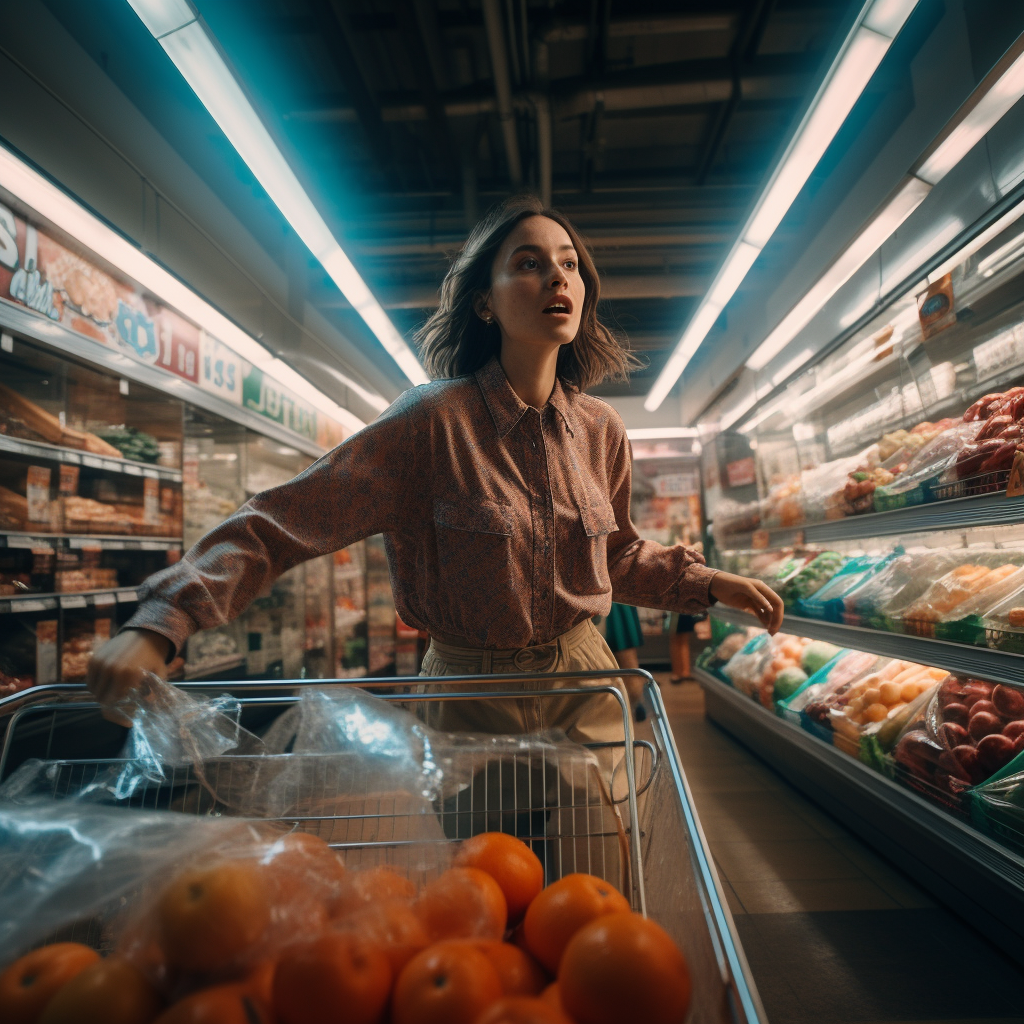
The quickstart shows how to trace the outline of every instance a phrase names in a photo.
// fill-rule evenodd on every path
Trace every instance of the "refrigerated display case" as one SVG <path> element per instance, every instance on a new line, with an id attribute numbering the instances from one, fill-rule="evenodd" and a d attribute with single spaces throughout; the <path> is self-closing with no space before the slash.
<path id="1" fill-rule="evenodd" d="M 378 535 L 365 540 L 366 570 L 366 590 L 368 657 L 368 669 L 371 676 L 394 674 L 396 670 L 396 635 L 397 615 L 390 583 L 389 571 L 383 537 Z"/>
<path id="2" fill-rule="evenodd" d="M 774 641 L 757 637 L 753 618 L 717 606 L 712 623 L 727 660 L 710 653 L 699 668 L 710 714 L 1016 956 L 1024 960 L 1024 826 L 1024 643 L 1024 436 L 1024 208 L 1023 204 L 932 274 L 823 349 L 821 357 L 778 387 L 758 381 L 763 400 L 727 433 L 704 427 L 703 469 L 714 543 L 713 565 L 759 577 L 779 592 L 786 605 L 783 630 L 806 642 L 829 643 L 871 659 L 877 678 L 831 685 L 800 668 L 780 676 L 797 691 L 780 697 L 772 671 L 782 674 Z M 920 693 L 903 684 L 927 682 Z M 905 674 L 918 665 L 921 679 Z"/>
<path id="3" fill-rule="evenodd" d="M 362 677 L 367 674 L 368 658 L 365 542 L 359 542 L 333 554 L 334 642 L 335 662 L 334 674 L 340 678 Z"/>

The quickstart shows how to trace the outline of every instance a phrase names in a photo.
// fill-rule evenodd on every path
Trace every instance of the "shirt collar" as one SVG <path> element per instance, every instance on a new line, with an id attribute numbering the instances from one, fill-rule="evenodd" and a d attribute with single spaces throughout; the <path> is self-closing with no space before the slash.
<path id="1" fill-rule="evenodd" d="M 493 356 L 474 376 L 477 381 L 496 427 L 499 437 L 503 438 L 512 430 L 529 408 L 519 397 L 512 388 L 497 357 Z M 570 386 L 566 386 L 556 377 L 554 388 L 548 402 L 561 416 L 569 433 L 574 436 L 575 430 L 571 409 L 571 403 L 574 392 Z"/>

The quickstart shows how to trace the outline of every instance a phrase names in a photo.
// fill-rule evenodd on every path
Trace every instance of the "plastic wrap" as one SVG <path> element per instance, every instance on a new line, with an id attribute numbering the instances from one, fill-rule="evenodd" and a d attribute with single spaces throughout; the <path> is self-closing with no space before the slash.
<path id="1" fill-rule="evenodd" d="M 933 637 L 943 634 L 941 638 L 969 642 L 982 642 L 983 634 L 978 612 L 987 609 L 1024 583 L 1024 573 L 1008 552 L 976 549 L 967 552 L 968 560 L 934 581 L 925 592 L 902 608 L 892 610 L 893 618 L 898 619 L 904 632 Z M 960 623 L 957 628 L 940 629 L 939 624 L 955 623 Z M 971 615 L 976 616 L 973 623 L 967 619 Z"/>
<path id="2" fill-rule="evenodd" d="M 837 552 L 826 551 L 820 553 L 781 584 L 779 592 L 787 607 L 793 607 L 800 601 L 812 595 L 835 575 L 845 561 L 845 556 Z"/>
<path id="3" fill-rule="evenodd" d="M 896 659 L 890 660 L 852 682 L 843 690 L 835 694 L 828 709 L 829 723 L 833 732 L 833 744 L 851 756 L 861 758 L 862 741 L 889 723 L 899 719 L 922 694 L 930 692 L 945 676 L 945 671 Z"/>
<path id="4" fill-rule="evenodd" d="M 789 696 L 778 701 L 777 712 L 780 716 L 811 731 L 816 731 L 809 728 L 805 709 L 809 703 L 820 698 L 824 693 L 837 689 L 872 667 L 878 659 L 877 656 L 841 648 L 825 665 L 810 675 L 805 684 Z"/>
<path id="5" fill-rule="evenodd" d="M 915 600 L 929 588 L 934 580 L 969 559 L 965 550 L 944 550 L 914 551 L 899 554 L 877 573 L 873 575 L 844 598 L 843 622 L 849 625 L 861 625 L 883 630 L 898 631 L 897 624 L 892 617 L 893 609 L 901 609 Z"/>
<path id="6" fill-rule="evenodd" d="M 801 685 L 807 676 L 802 667 L 803 654 L 811 641 L 785 634 L 777 634 L 773 637 L 761 632 L 728 662 L 722 671 L 726 678 L 739 690 L 769 709 L 774 709 L 776 683 L 781 679 L 787 688 Z"/>
<path id="7" fill-rule="evenodd" d="M 991 648 L 1024 655 L 1024 587 L 1019 587 L 1004 596 L 992 606 L 981 613 L 981 626 L 984 631 L 984 642 Z"/>
<path id="8" fill-rule="evenodd" d="M 889 552 L 881 555 L 873 554 L 854 556 L 847 560 L 830 580 L 824 584 L 813 594 L 796 602 L 798 614 L 827 621 L 842 622 L 845 609 L 844 598 L 881 570 L 896 557 L 895 552 Z"/>
<path id="9" fill-rule="evenodd" d="M 890 771 L 897 780 L 957 814 L 969 813 L 965 802 L 969 790 L 998 775 L 1002 777 L 1024 769 L 1024 689 L 951 675 L 946 677 L 919 711 L 904 727 L 892 748 Z"/>

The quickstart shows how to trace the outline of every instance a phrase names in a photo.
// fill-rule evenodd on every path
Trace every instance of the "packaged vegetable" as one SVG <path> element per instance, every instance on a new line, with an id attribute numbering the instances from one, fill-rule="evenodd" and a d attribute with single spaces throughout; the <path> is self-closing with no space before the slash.
<path id="1" fill-rule="evenodd" d="M 808 644 L 803 651 L 802 668 L 807 675 L 812 675 L 820 670 L 831 661 L 839 653 L 840 649 L 834 645 L 821 641 L 815 641 Z"/>
<path id="2" fill-rule="evenodd" d="M 777 702 L 786 699 L 798 690 L 808 679 L 808 675 L 803 669 L 795 667 L 787 667 L 777 674 L 773 687 L 773 700 Z"/>
<path id="3" fill-rule="evenodd" d="M 797 602 L 812 595 L 834 576 L 845 560 L 845 556 L 837 552 L 825 551 L 818 555 L 780 585 L 779 593 L 787 606 L 795 606 Z"/>
<path id="4" fill-rule="evenodd" d="M 841 649 L 833 659 L 812 675 L 800 689 L 777 705 L 777 712 L 783 717 L 820 736 L 825 730 L 819 731 L 805 713 L 806 705 L 818 700 L 825 694 L 847 684 L 850 680 L 867 671 L 879 661 L 877 655 Z"/>
<path id="5" fill-rule="evenodd" d="M 820 587 L 814 594 L 797 602 L 797 611 L 801 615 L 826 621 L 841 622 L 844 609 L 843 598 L 896 556 L 892 551 L 881 555 L 860 555 L 849 558 L 839 569 L 831 579 Z"/>

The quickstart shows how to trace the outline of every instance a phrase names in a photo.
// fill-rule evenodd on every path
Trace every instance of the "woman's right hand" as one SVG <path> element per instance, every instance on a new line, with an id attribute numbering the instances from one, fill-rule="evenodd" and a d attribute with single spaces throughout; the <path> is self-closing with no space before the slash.
<path id="1" fill-rule="evenodd" d="M 140 687 L 143 672 L 150 672 L 163 678 L 167 668 L 167 660 L 172 650 L 171 642 L 162 635 L 148 629 L 129 629 L 120 633 L 102 646 L 93 654 L 88 665 L 86 681 L 88 687 L 102 707 L 104 717 L 119 724 L 131 726 L 131 721 L 126 715 L 116 710 L 115 705 L 128 697 Z"/>

